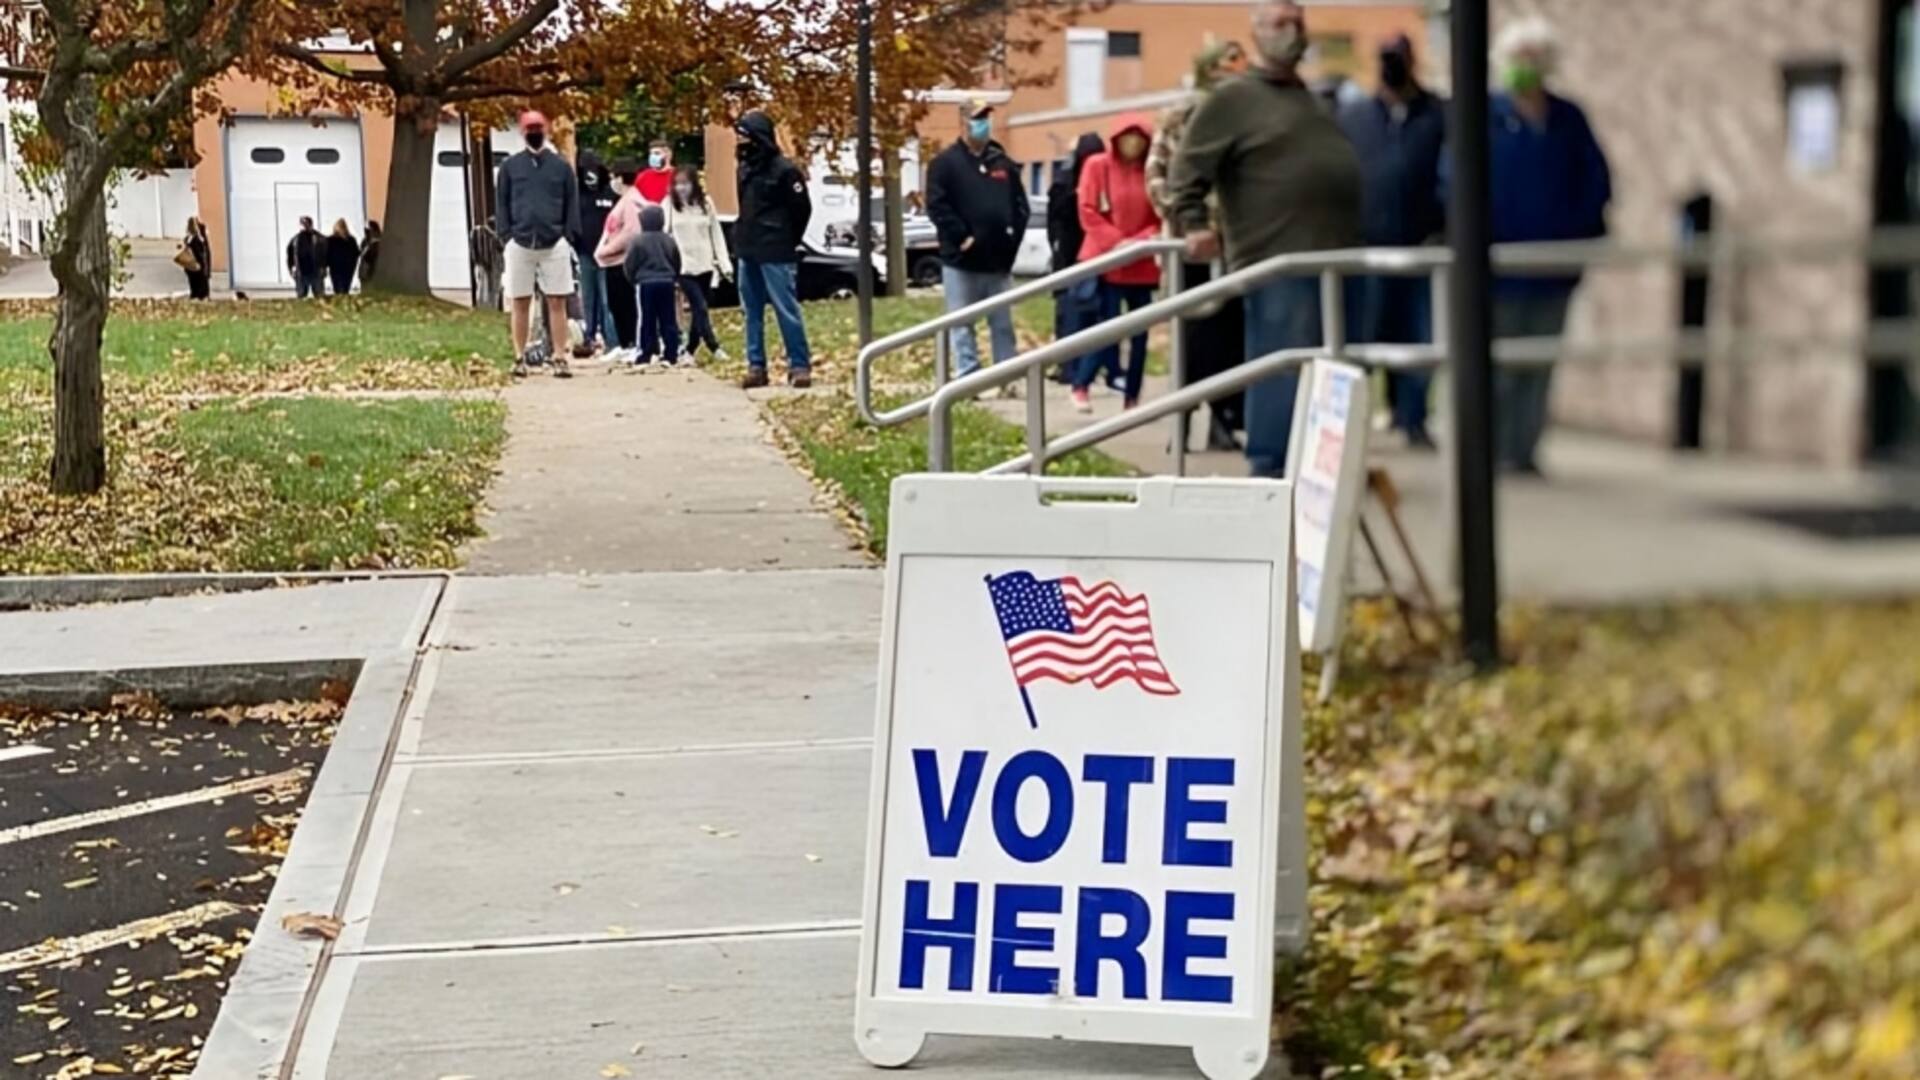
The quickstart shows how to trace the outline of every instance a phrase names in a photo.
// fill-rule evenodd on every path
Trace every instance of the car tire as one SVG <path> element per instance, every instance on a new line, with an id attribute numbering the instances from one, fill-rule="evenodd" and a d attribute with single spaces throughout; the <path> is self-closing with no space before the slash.
<path id="1" fill-rule="evenodd" d="M 942 262 L 936 254 L 921 254 L 913 257 L 909 277 L 910 283 L 917 287 L 932 287 L 940 284 L 942 277 Z"/>

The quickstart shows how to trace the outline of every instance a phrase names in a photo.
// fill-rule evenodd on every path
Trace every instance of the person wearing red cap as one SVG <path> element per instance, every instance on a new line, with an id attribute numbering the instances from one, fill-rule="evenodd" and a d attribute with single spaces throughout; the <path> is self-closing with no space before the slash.
<path id="1" fill-rule="evenodd" d="M 532 301 L 536 289 L 546 297 L 546 317 L 556 377 L 568 377 L 567 307 L 574 290 L 573 252 L 568 238 L 579 235 L 580 217 L 577 181 L 571 166 L 549 144 L 546 117 L 532 109 L 521 114 L 520 127 L 527 148 L 509 157 L 499 168 L 496 182 L 495 227 L 504 240 L 504 292 L 511 302 L 511 332 L 516 355 L 515 375 L 525 375 Z"/>

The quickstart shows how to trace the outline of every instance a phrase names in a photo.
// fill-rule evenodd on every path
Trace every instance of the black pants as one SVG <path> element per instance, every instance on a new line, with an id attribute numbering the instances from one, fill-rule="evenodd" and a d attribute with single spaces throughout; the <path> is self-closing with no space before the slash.
<path id="1" fill-rule="evenodd" d="M 1204 318 L 1190 318 L 1183 323 L 1187 380 L 1189 384 L 1226 372 L 1244 362 L 1244 312 L 1241 299 L 1237 297 L 1222 304 L 1218 310 Z M 1244 392 L 1216 399 L 1211 406 L 1214 416 L 1230 429 L 1244 430 Z M 1188 289 L 1208 282 L 1211 277 L 1211 264 L 1187 263 L 1184 268 L 1184 281 Z"/>
<path id="2" fill-rule="evenodd" d="M 712 353 L 719 353 L 720 346 L 712 325 L 707 294 L 710 287 L 713 274 L 708 273 L 697 275 L 682 275 L 677 279 L 678 287 L 686 297 L 689 314 L 689 326 L 687 338 L 687 347 L 690 354 L 702 344 Z"/>
<path id="3" fill-rule="evenodd" d="M 643 281 L 637 288 L 637 304 L 640 314 L 640 360 L 660 359 L 669 362 L 678 361 L 681 338 L 677 319 L 676 288 L 674 280 Z"/>
<path id="4" fill-rule="evenodd" d="M 189 289 L 190 298 L 196 300 L 205 300 L 210 298 L 210 274 L 206 270 L 196 271 L 190 271 L 186 273 Z"/>
<path id="5" fill-rule="evenodd" d="M 619 340 L 616 344 L 623 348 L 632 348 L 638 343 L 637 331 L 638 312 L 636 291 L 627 278 L 622 267 L 616 265 L 605 269 L 606 279 L 604 286 Z"/>
<path id="6" fill-rule="evenodd" d="M 333 295 L 338 296 L 346 296 L 350 294 L 355 271 L 351 268 L 331 269 L 330 273 Z"/>

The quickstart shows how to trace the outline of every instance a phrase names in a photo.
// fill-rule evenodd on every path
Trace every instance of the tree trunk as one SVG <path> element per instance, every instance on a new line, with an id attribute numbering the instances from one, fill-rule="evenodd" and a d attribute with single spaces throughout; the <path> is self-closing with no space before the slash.
<path id="1" fill-rule="evenodd" d="M 904 239 L 904 203 L 899 152 L 894 150 L 882 150 L 883 168 L 884 235 L 886 244 L 886 291 L 889 296 L 904 296 L 908 285 L 907 263 Z"/>
<path id="2" fill-rule="evenodd" d="M 412 294 L 430 293 L 430 224 L 435 145 L 441 108 L 438 101 L 413 99 L 394 121 L 378 286 L 383 290 Z"/>
<path id="3" fill-rule="evenodd" d="M 111 291 L 111 263 L 107 240 L 106 199 L 83 199 L 77 186 L 64 185 L 60 238 L 49 262 L 60 291 L 50 350 L 55 368 L 55 444 L 50 478 L 53 491 L 60 494 L 89 494 L 102 489 L 107 479 L 101 358 L 102 335 Z M 96 91 L 90 77 L 83 77 L 76 87 L 68 114 L 82 130 L 63 145 L 63 177 L 77 178 L 88 174 L 101 150 L 96 128 L 98 115 Z M 91 208 L 76 214 L 73 207 L 89 203 Z"/>

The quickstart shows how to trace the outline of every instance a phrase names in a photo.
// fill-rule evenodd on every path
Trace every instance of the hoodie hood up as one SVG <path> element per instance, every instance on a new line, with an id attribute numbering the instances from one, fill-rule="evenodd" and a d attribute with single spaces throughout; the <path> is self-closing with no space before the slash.
<path id="1" fill-rule="evenodd" d="M 737 134 L 770 153 L 779 153 L 773 121 L 763 112 L 756 109 L 744 113 L 736 123 L 734 129 Z"/>
<path id="2" fill-rule="evenodd" d="M 645 206 L 640 210 L 639 217 L 641 231 L 647 233 L 655 233 L 664 231 L 665 225 L 665 213 L 659 205 L 650 204 Z"/>
<path id="3" fill-rule="evenodd" d="M 1105 152 L 1106 146 L 1101 136 L 1093 132 L 1082 133 L 1076 142 L 1072 157 L 1073 168 L 1077 172 L 1089 157 Z"/>

